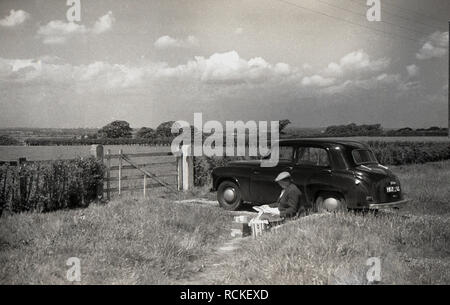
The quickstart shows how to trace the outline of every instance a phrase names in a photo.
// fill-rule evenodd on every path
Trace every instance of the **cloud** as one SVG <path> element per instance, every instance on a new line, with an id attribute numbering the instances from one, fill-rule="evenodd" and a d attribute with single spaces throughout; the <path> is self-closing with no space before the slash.
<path id="1" fill-rule="evenodd" d="M 371 60 L 369 56 L 366 52 L 362 50 L 358 50 L 350 53 L 342 57 L 338 63 L 333 62 L 328 65 L 324 72 L 329 76 L 338 77 L 343 75 L 346 73 L 358 73 L 360 74 L 364 72 L 376 72 L 381 71 L 387 68 L 390 64 L 390 60 L 386 58 L 382 58 L 375 60 Z"/>
<path id="2" fill-rule="evenodd" d="M 208 58 L 201 56 L 196 56 L 194 60 L 191 60 L 184 64 L 173 67 L 167 67 L 159 70 L 160 75 L 175 77 L 181 77 L 199 80 L 206 83 L 256 83 L 266 81 L 280 77 L 285 78 L 298 72 L 285 63 L 278 63 L 274 65 L 269 63 L 259 56 L 248 60 L 241 58 L 236 51 L 222 53 L 214 53 Z"/>
<path id="3" fill-rule="evenodd" d="M 314 76 L 309 76 L 303 77 L 302 81 L 302 85 L 306 86 L 323 87 L 332 85 L 334 83 L 335 79 L 331 78 L 325 78 L 319 75 L 312 75 Z"/>
<path id="4" fill-rule="evenodd" d="M 57 58 L 42 57 L 37 60 L 3 60 L 3 65 L 7 66 L 2 75 L 10 80 L 18 81 L 43 80 L 50 82 L 74 84 L 79 90 L 118 90 L 126 88 L 136 88 L 144 84 L 162 81 L 173 82 L 179 80 L 185 83 L 218 85 L 223 87 L 239 85 L 248 86 L 262 86 L 266 85 L 281 86 L 286 86 L 292 91 L 315 88 L 319 90 L 325 90 L 328 86 L 335 93 L 354 85 L 369 87 L 373 84 L 391 81 L 396 83 L 399 77 L 384 73 L 370 76 L 366 78 L 352 79 L 342 77 L 342 73 L 356 69 L 364 69 L 373 62 L 380 62 L 368 60 L 366 56 L 357 56 L 343 57 L 340 62 L 341 72 L 339 77 L 331 77 L 324 73 L 312 73 L 312 75 L 303 75 L 302 68 L 292 67 L 286 63 L 271 63 L 260 57 L 256 57 L 248 59 L 243 58 L 235 51 L 220 53 L 214 53 L 208 57 L 197 56 L 183 64 L 171 66 L 164 62 L 148 62 L 142 65 L 136 66 L 121 64 L 115 64 L 99 61 L 86 65 L 76 65 L 64 64 Z M 61 33 L 83 33 L 88 31 L 81 26 L 77 25 L 66 28 L 63 24 L 56 32 Z M 19 74 L 17 72 L 24 68 L 28 68 Z M 48 31 L 49 37 L 55 33 Z M 308 72 L 313 68 L 308 66 Z M 373 64 L 370 69 L 374 69 Z M 412 71 L 412 67 L 407 68 Z"/>
<path id="5" fill-rule="evenodd" d="M 332 62 L 322 69 L 314 73 L 312 65 L 306 64 L 303 65 L 303 71 L 311 75 L 304 76 L 301 81 L 301 84 L 306 87 L 319 88 L 325 93 L 338 93 L 346 90 L 351 85 L 358 84 L 358 81 L 362 81 L 361 84 L 365 86 L 364 82 L 376 82 L 382 80 L 375 77 L 376 74 L 378 74 L 389 67 L 390 60 L 386 58 L 375 59 L 371 59 L 369 55 L 363 50 L 358 50 L 349 53 L 342 57 L 338 63 Z M 329 86 L 329 90 L 325 89 Z"/>
<path id="6" fill-rule="evenodd" d="M 0 58 L 0 80 L 4 82 L 17 83 L 27 83 L 30 85 L 37 85 L 43 83 L 49 84 L 51 87 L 60 85 L 69 88 L 75 88 L 77 92 L 93 92 L 115 91 L 123 89 L 135 87 L 142 84 L 145 76 L 150 78 L 154 71 L 153 65 L 142 67 L 133 67 L 125 65 L 108 63 L 99 61 L 84 65 L 74 65 L 61 63 L 57 63 L 56 59 L 44 57 L 38 60 L 30 59 L 4 59 Z"/>
<path id="7" fill-rule="evenodd" d="M 235 32 L 236 35 L 241 35 L 243 32 L 243 28 L 240 27 L 236 29 Z"/>
<path id="8" fill-rule="evenodd" d="M 44 56 L 34 59 L 0 59 L 0 86 L 3 94 L 0 100 L 6 105 L 1 117 L 2 122 L 28 124 L 27 117 L 44 118 L 51 124 L 60 124 L 67 126 L 80 123 L 99 125 L 105 123 L 96 114 L 104 110 L 104 119 L 110 117 L 124 117 L 147 125 L 163 119 L 179 119 L 189 115 L 194 109 L 204 109 L 209 118 L 225 120 L 241 114 L 243 119 L 254 117 L 271 120 L 275 110 L 283 117 L 300 120 L 305 125 L 312 124 L 319 125 L 355 119 L 355 115 L 363 120 L 389 122 L 396 126 L 401 115 L 408 111 L 408 118 L 414 117 L 425 122 L 424 116 L 410 114 L 424 112 L 441 113 L 445 106 L 445 94 L 441 94 L 433 100 L 418 81 L 412 79 L 404 71 L 374 71 L 368 68 L 363 59 L 337 61 L 343 73 L 335 77 L 325 74 L 326 64 L 323 68 L 306 66 L 307 75 L 302 67 L 291 66 L 286 63 L 271 62 L 261 57 L 243 58 L 235 51 L 213 53 L 209 56 L 197 56 L 181 64 L 170 65 L 165 62 L 140 61 L 139 65 L 109 63 L 101 60 L 87 64 L 71 64 L 51 56 Z M 368 72 L 357 77 L 351 77 L 355 70 Z M 50 115 L 57 111 L 61 115 L 55 118 Z M 17 117 L 26 109 L 27 116 Z M 369 59 L 370 63 L 380 61 L 376 59 Z M 409 65 L 406 71 L 416 69 Z M 430 106 L 429 101 L 435 103 Z"/>
<path id="9" fill-rule="evenodd" d="M 105 32 L 111 29 L 113 24 L 115 21 L 115 19 L 111 11 L 108 12 L 108 13 L 98 19 L 95 23 L 92 29 L 92 32 L 98 34 Z"/>
<path id="10" fill-rule="evenodd" d="M 409 65 L 406 67 L 407 71 L 409 77 L 414 77 L 418 75 L 419 71 L 419 67 L 417 65 L 413 64 L 411 65 Z"/>
<path id="11" fill-rule="evenodd" d="M 447 54 L 447 50 L 449 38 L 449 32 L 443 32 L 437 31 L 429 36 L 428 39 L 418 52 L 416 54 L 416 59 L 424 60 L 433 58 L 437 58 L 445 56 Z"/>
<path id="12" fill-rule="evenodd" d="M 71 37 L 78 34 L 83 34 L 88 32 L 88 29 L 84 25 L 80 25 L 76 23 L 72 22 L 64 22 L 59 20 L 50 21 L 47 25 L 41 26 L 38 30 L 37 35 L 43 38 L 43 43 L 48 44 L 60 44 L 65 42 Z"/>
<path id="13" fill-rule="evenodd" d="M 59 62 L 58 58 L 44 57 L 37 59 L 0 59 L 1 72 L 0 79 L 11 82 L 30 82 L 38 83 L 42 82 L 65 85 L 77 88 L 77 91 L 116 91 L 131 88 L 145 88 L 145 84 L 160 82 L 172 83 L 179 80 L 185 83 L 218 85 L 226 87 L 240 84 L 255 85 L 272 82 L 285 81 L 301 74 L 286 63 L 271 64 L 259 56 L 248 60 L 241 58 L 236 51 L 222 53 L 215 53 L 208 57 L 198 56 L 184 64 L 170 66 L 164 62 L 148 62 L 142 65 L 136 66 L 121 64 L 112 64 L 101 61 L 94 62 L 86 65 L 73 65 Z"/>
<path id="14" fill-rule="evenodd" d="M 198 39 L 194 36 L 190 35 L 185 39 L 176 39 L 171 37 L 167 35 L 160 37 L 154 42 L 154 46 L 159 49 L 178 48 L 188 48 L 193 47 L 198 45 L 199 43 Z"/>
<path id="15" fill-rule="evenodd" d="M 30 18 L 30 14 L 22 10 L 17 10 L 17 11 L 13 9 L 14 10 L 11 10 L 9 15 L 0 20 L 0 25 L 6 27 L 13 27 L 17 25 L 19 25 L 23 23 L 28 19 Z"/>
<path id="16" fill-rule="evenodd" d="M 67 22 L 56 20 L 51 21 L 47 24 L 40 27 L 37 32 L 38 37 L 42 38 L 43 44 L 63 44 L 68 40 L 76 36 L 86 34 L 100 34 L 110 30 L 115 20 L 113 15 L 111 11 L 105 15 L 99 18 L 95 23 L 92 28 L 89 28 L 84 25 L 72 22 Z"/>

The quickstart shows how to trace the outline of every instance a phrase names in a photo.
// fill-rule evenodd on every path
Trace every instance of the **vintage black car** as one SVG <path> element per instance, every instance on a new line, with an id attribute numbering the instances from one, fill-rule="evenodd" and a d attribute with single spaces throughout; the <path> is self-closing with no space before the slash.
<path id="1" fill-rule="evenodd" d="M 280 194 L 281 188 L 274 181 L 275 177 L 282 171 L 289 171 L 294 182 L 301 189 L 304 202 L 316 211 L 332 210 L 398 208 L 407 202 L 403 195 L 399 179 L 385 166 L 379 164 L 373 153 L 367 145 L 356 141 L 321 139 L 291 139 L 279 141 L 279 161 L 276 167 L 261 167 L 261 160 L 239 161 L 228 162 L 227 166 L 213 168 L 212 172 L 213 184 L 212 190 L 217 192 L 218 201 L 223 208 L 229 210 L 237 210 L 244 202 L 258 205 L 271 203 L 276 201 Z"/>

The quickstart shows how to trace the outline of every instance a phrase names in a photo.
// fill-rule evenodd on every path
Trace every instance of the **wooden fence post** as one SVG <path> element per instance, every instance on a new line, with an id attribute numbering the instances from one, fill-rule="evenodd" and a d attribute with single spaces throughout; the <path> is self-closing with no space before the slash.
<path id="1" fill-rule="evenodd" d="M 147 180 L 147 176 L 148 175 L 144 174 L 143 181 L 143 197 L 146 198 L 146 192 Z"/>
<path id="2" fill-rule="evenodd" d="M 19 192 L 20 200 L 21 204 L 25 206 L 26 204 L 25 199 L 26 201 L 27 188 L 26 181 L 26 177 L 21 175 L 20 174 L 19 183 Z M 26 161 L 26 158 L 24 157 L 18 159 L 18 164 L 19 170 L 22 170 L 22 163 L 23 165 Z"/>
<path id="3" fill-rule="evenodd" d="M 189 145 L 183 145 L 181 149 L 182 153 L 180 164 L 179 168 L 181 169 L 181 185 L 182 185 L 181 189 L 185 191 L 186 190 L 190 190 L 193 186 L 193 157 L 191 154 L 191 146 Z M 179 176 L 178 181 L 180 181 L 180 177 Z"/>
<path id="4" fill-rule="evenodd" d="M 123 152 L 121 148 L 119 151 L 119 161 L 118 178 L 118 191 L 119 197 L 121 194 L 122 170 L 122 156 Z"/>
<path id="5" fill-rule="evenodd" d="M 107 199 L 110 200 L 110 173 L 111 163 L 111 159 L 110 154 L 111 156 L 111 151 L 109 148 L 107 151 L 107 173 L 106 171 L 107 177 Z"/>
<path id="6" fill-rule="evenodd" d="M 181 152 L 176 158 L 177 168 L 177 190 L 182 190 L 183 188 L 183 156 Z"/>
<path id="7" fill-rule="evenodd" d="M 94 144 L 96 145 L 91 145 L 90 154 L 103 163 L 104 158 L 104 154 L 103 145 L 99 144 Z M 97 197 L 99 198 L 103 198 L 103 181 L 99 186 L 98 184 L 97 193 Z"/>

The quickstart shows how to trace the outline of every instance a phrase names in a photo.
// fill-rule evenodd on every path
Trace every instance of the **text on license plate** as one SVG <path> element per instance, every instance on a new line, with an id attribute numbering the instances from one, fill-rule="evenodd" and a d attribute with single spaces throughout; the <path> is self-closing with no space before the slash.
<path id="1" fill-rule="evenodd" d="M 400 192 L 400 186 L 388 186 L 387 185 L 386 190 L 387 193 Z"/>

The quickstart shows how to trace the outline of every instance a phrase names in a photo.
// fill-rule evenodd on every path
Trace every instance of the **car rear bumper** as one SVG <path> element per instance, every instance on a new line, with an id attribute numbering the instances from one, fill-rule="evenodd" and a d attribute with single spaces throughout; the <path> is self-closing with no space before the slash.
<path id="1" fill-rule="evenodd" d="M 398 208 L 403 206 L 406 205 L 407 202 L 409 202 L 409 199 L 403 199 L 403 200 L 392 202 L 385 203 L 369 204 L 369 209 L 377 210 L 379 209 L 394 208 Z"/>

